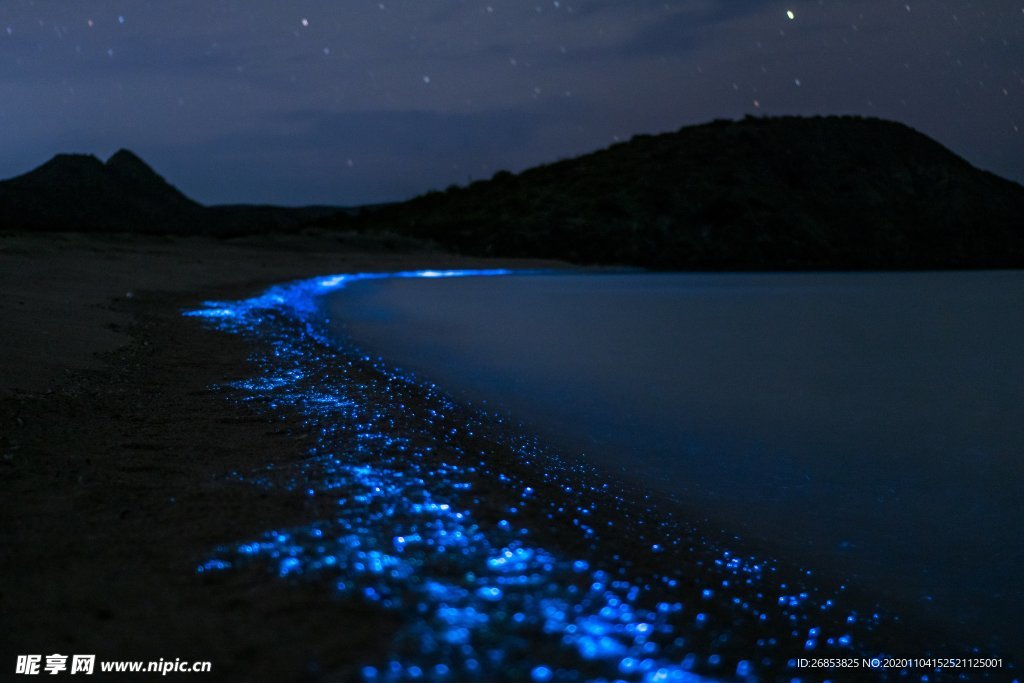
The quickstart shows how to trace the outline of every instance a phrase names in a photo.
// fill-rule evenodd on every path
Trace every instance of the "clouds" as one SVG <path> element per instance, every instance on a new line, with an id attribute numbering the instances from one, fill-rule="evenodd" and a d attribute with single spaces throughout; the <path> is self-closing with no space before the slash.
<path id="1" fill-rule="evenodd" d="M 1019 111 L 1023 111 L 1024 14 L 1011 6 L 979 8 L 965 1 L 938 0 L 907 11 L 903 0 L 804 0 L 788 3 L 771 0 L 547 0 L 530 3 L 511 0 L 401 0 L 345 3 L 311 0 L 289 3 L 189 0 L 143 3 L 91 0 L 56 4 L 11 0 L 0 16 L 0 121 L 9 133 L 0 160 L 0 175 L 12 175 L 68 147 L 100 153 L 126 146 L 165 160 L 167 175 L 206 202 L 266 198 L 288 203 L 373 201 L 405 196 L 505 167 L 519 167 L 607 145 L 617 137 L 674 129 L 684 124 L 751 113 L 860 113 L 889 116 L 917 126 L 984 167 L 1024 177 Z"/>

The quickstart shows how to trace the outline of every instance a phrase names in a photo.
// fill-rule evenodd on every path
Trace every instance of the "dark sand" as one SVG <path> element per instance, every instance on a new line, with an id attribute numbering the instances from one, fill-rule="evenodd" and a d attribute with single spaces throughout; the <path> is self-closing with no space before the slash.
<path id="1" fill-rule="evenodd" d="M 248 375 L 247 348 L 240 339 L 204 330 L 199 319 L 181 317 L 180 311 L 205 299 L 249 295 L 268 283 L 327 273 L 433 267 L 480 267 L 481 261 L 424 251 L 394 252 L 379 244 L 349 243 L 317 237 L 236 241 L 71 235 L 27 236 L 0 236 L 0 316 L 3 342 L 0 405 L 0 680 L 13 674 L 16 654 L 96 654 L 101 659 L 212 660 L 216 680 L 296 680 L 347 677 L 355 664 L 374 658 L 397 616 L 352 603 L 324 609 L 328 588 L 269 581 L 257 570 L 199 579 L 194 569 L 215 547 L 309 518 L 309 498 L 227 480 L 224 473 L 302 456 L 304 445 L 282 422 L 269 423 L 209 387 Z M 488 267 L 538 264 L 486 262 Z"/>

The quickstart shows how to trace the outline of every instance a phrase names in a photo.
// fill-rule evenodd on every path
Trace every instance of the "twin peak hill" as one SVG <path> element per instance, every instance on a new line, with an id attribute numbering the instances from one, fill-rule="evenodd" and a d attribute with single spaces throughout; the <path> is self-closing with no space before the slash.
<path id="1" fill-rule="evenodd" d="M 555 258 L 581 263 L 698 270 L 1002 268 L 1024 268 L 1024 186 L 977 169 L 935 141 L 899 123 L 859 117 L 749 118 L 739 121 L 717 121 L 656 136 L 642 135 L 604 150 L 515 173 L 500 172 L 491 178 L 398 203 L 355 210 L 324 207 L 297 209 L 252 206 L 204 207 L 180 193 L 131 152 L 120 151 L 104 163 L 92 156 L 60 155 L 32 172 L 0 183 L 0 229 L 166 233 L 227 235 L 248 232 L 293 232 L 304 228 L 408 237 L 433 242 L 451 250 L 482 256 Z"/>
<path id="2" fill-rule="evenodd" d="M 0 183 L 0 230 L 129 233 L 230 236 L 252 232 L 266 232 L 295 229 L 317 218 L 338 213 L 340 207 L 315 207 L 293 208 L 253 205 L 205 206 L 189 198 L 157 173 L 133 152 L 121 149 L 104 162 L 92 155 L 62 153 L 28 173 Z"/>
<path id="3" fill-rule="evenodd" d="M 66 154 L 58 155 L 33 171 L 0 184 L 0 219 L 3 225 L 30 230 L 94 231 L 127 232 L 162 232 L 195 224 L 203 208 L 168 183 L 131 152 L 122 149 L 110 157 L 105 164 L 93 155 Z"/>

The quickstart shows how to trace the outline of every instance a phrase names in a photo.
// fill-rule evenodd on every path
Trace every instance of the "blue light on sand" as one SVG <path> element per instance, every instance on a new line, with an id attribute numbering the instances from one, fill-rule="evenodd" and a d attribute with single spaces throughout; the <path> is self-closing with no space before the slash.
<path id="1" fill-rule="evenodd" d="M 227 387 L 237 399 L 268 414 L 300 416 L 310 437 L 307 457 L 297 462 L 269 463 L 263 470 L 237 475 L 256 484 L 294 490 L 324 505 L 321 516 L 295 528 L 269 530 L 261 536 L 217 549 L 197 572 L 229 572 L 241 566 L 261 566 L 277 580 L 318 582 L 335 587 L 340 602 L 355 600 L 402 615 L 387 658 L 363 663 L 362 678 L 372 681 L 434 680 L 639 681 L 773 680 L 800 674 L 792 665 L 813 638 L 815 657 L 869 655 L 874 632 L 887 623 L 882 616 L 864 617 L 848 607 L 842 589 L 812 582 L 808 575 L 782 571 L 772 559 L 739 554 L 583 467 L 566 461 L 499 417 L 457 404 L 432 385 L 392 367 L 333 337 L 316 301 L 320 296 L 359 281 L 383 278 L 438 278 L 512 275 L 508 270 L 423 271 L 341 274 L 282 284 L 241 302 L 210 302 L 187 314 L 218 330 L 243 335 L 253 343 L 255 376 Z"/>

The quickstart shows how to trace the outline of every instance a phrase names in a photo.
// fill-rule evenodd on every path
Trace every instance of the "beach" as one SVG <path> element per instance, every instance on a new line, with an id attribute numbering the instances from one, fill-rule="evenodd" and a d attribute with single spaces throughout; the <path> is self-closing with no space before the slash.
<path id="1" fill-rule="evenodd" d="M 240 296 L 276 281 L 333 272 L 475 265 L 480 262 L 429 252 L 395 254 L 376 244 L 356 248 L 320 238 L 234 242 L 193 239 L 66 235 L 14 236 L 0 239 L 0 313 L 4 321 L 0 461 L 4 492 L 0 505 L 0 616 L 4 667 L 18 654 L 80 653 L 115 659 L 213 661 L 219 680 L 249 680 L 257 671 L 264 680 L 299 680 L 332 670 L 343 679 L 346 666 L 380 648 L 394 617 L 371 609 L 323 610 L 326 588 L 313 586 L 295 588 L 263 581 L 258 572 L 228 580 L 196 580 L 195 567 L 212 548 L 303 518 L 309 503 L 300 495 L 225 481 L 225 473 L 303 454 L 304 444 L 283 422 L 268 421 L 218 395 L 212 385 L 245 376 L 249 349 L 238 340 L 205 331 L 197 320 L 181 317 L 181 310 L 214 296 Z"/>
<path id="2" fill-rule="evenodd" d="M 3 662 L 22 654 L 96 654 L 98 659 L 210 661 L 217 680 L 581 680 L 615 673 L 626 680 L 703 680 L 696 674 L 740 679 L 793 673 L 795 657 L 838 652 L 861 656 L 962 652 L 954 635 L 903 623 L 856 589 L 773 557 L 771 550 L 737 539 L 726 529 L 690 524 L 671 505 L 553 453 L 509 426 L 454 403 L 440 389 L 394 372 L 375 359 L 324 344 L 306 310 L 310 289 L 340 286 L 329 274 L 391 271 L 563 267 L 556 263 L 469 259 L 423 250 L 396 251 L 384 242 L 343 242 L 322 236 L 224 241 L 188 238 L 4 236 L 0 252 L 6 346 L 2 382 L 0 614 L 4 626 Z"/>

